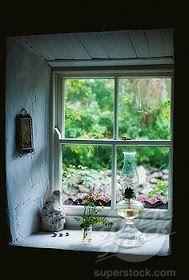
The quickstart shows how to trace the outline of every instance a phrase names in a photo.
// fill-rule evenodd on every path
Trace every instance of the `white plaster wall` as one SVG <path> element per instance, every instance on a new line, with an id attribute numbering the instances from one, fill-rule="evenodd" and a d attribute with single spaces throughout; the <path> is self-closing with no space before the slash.
<path id="1" fill-rule="evenodd" d="M 6 158 L 7 186 L 8 204 L 11 236 L 13 241 L 21 240 L 39 229 L 40 213 L 44 200 L 49 194 L 50 189 L 49 184 L 49 127 L 50 93 L 50 71 L 49 66 L 38 57 L 30 52 L 12 39 L 8 39 L 7 44 L 7 58 L 6 81 Z M 15 139 L 15 117 L 23 107 L 32 116 L 33 122 L 33 132 L 35 153 L 25 155 L 20 158 L 16 150 Z"/>

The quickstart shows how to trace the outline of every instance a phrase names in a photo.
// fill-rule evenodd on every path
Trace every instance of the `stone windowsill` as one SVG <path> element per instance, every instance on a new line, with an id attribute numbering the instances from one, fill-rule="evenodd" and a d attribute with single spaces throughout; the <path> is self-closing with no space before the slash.
<path id="1" fill-rule="evenodd" d="M 92 240 L 87 244 L 81 242 L 82 238 L 82 234 L 81 230 L 66 230 L 66 229 L 62 231 L 64 237 L 52 237 L 52 233 L 40 232 L 32 235 L 28 237 L 23 240 L 12 243 L 12 245 L 17 246 L 26 247 L 43 248 L 60 249 L 64 250 L 81 251 L 87 251 L 113 253 L 119 253 L 139 255 L 150 255 L 165 256 L 169 254 L 169 234 L 149 233 L 144 233 L 145 242 L 142 246 L 134 248 L 124 248 L 114 244 L 115 236 L 116 232 L 100 231 L 93 231 L 92 236 Z M 65 236 L 65 232 L 69 232 L 69 236 Z"/>

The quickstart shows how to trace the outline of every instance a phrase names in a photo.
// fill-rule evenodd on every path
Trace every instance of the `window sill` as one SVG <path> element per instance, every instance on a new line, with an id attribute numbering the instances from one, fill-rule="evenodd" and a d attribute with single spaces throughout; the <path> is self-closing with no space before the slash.
<path id="1" fill-rule="evenodd" d="M 161 256 L 168 256 L 170 249 L 169 234 L 149 233 L 144 233 L 145 242 L 142 246 L 134 248 L 126 248 L 120 247 L 114 244 L 114 241 L 116 232 L 100 231 L 93 231 L 92 235 L 93 234 L 91 242 L 86 244 L 81 242 L 82 236 L 81 230 L 62 230 L 63 237 L 52 237 L 52 233 L 42 232 L 37 233 L 30 236 L 21 241 L 18 241 L 11 244 L 14 246 L 28 247 L 41 248 L 46 248 L 66 250 L 77 251 L 87 251 L 107 253 L 112 253 L 116 254 L 119 253 L 136 255 Z M 65 236 L 65 232 L 69 232 L 69 236 Z"/>

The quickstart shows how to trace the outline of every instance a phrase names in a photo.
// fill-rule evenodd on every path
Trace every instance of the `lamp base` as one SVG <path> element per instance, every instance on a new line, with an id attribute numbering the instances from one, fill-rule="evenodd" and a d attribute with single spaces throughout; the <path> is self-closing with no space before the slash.
<path id="1" fill-rule="evenodd" d="M 115 242 L 116 245 L 123 247 L 137 247 L 141 246 L 144 242 L 144 238 L 143 234 L 139 231 L 131 220 L 127 221 L 126 222 L 121 229 L 117 232 Z"/>

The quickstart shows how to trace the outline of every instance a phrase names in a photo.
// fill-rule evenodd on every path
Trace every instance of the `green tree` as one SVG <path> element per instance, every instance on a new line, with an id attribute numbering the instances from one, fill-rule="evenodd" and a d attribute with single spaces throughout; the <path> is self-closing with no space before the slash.
<path id="1" fill-rule="evenodd" d="M 168 139 L 170 134 L 170 93 L 171 83 L 170 79 L 124 79 L 119 79 L 119 130 L 120 136 L 128 136 L 132 139 Z M 114 79 L 66 79 L 65 84 L 65 135 L 69 138 L 93 138 L 97 139 L 112 138 L 113 130 L 113 107 Z M 82 146 L 74 145 L 70 146 L 64 145 L 64 165 L 81 165 L 96 169 L 108 168 L 111 160 L 111 151 L 106 147 Z M 153 149 L 149 147 L 144 149 L 137 150 L 138 154 L 138 164 L 145 163 L 145 164 L 160 167 L 167 165 L 168 149 L 159 148 Z"/>

